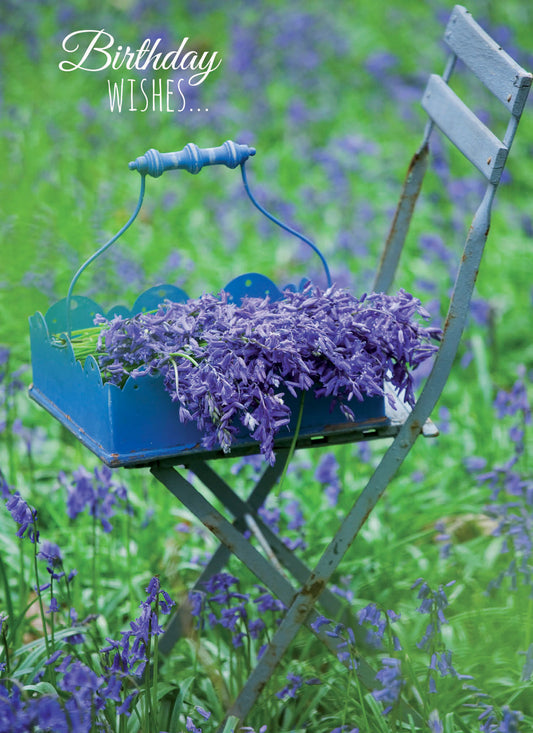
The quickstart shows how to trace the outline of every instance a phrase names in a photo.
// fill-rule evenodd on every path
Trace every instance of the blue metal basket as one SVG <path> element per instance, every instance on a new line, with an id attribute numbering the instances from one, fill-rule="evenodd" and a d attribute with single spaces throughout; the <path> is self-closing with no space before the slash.
<path id="1" fill-rule="evenodd" d="M 167 284 L 154 286 L 139 296 L 130 310 L 122 305 L 108 312 L 86 296 L 73 296 L 73 288 L 84 269 L 122 234 L 134 220 L 142 204 L 145 175 L 158 176 L 165 170 L 180 168 L 196 174 L 204 165 L 223 164 L 231 168 L 240 164 L 244 185 L 251 200 L 266 216 L 310 245 L 321 259 L 329 282 L 329 271 L 322 255 L 309 240 L 285 226 L 262 208 L 252 196 L 247 183 L 244 164 L 255 149 L 228 141 L 218 148 L 200 149 L 191 143 L 178 153 L 160 153 L 152 149 L 129 165 L 141 174 L 141 193 L 137 207 L 127 224 L 108 242 L 84 263 L 73 278 L 66 298 L 53 305 L 44 316 L 38 312 L 29 318 L 33 379 L 29 392 L 32 399 L 43 407 L 109 466 L 137 466 L 163 459 L 175 459 L 176 464 L 192 456 L 213 458 L 227 456 L 220 450 L 207 450 L 202 444 L 202 435 L 193 424 L 179 422 L 179 405 L 172 402 L 164 388 L 162 378 L 146 375 L 128 379 L 123 389 L 103 381 L 98 364 L 94 357 L 88 356 L 83 365 L 75 358 L 70 331 L 93 326 L 96 313 L 112 318 L 116 313 L 126 317 L 155 308 L 166 299 L 178 302 L 188 300 L 187 294 L 179 288 Z M 298 447 L 327 442 L 334 443 L 354 441 L 358 436 L 375 437 L 395 433 L 394 417 L 386 412 L 386 400 L 380 396 L 371 396 L 358 403 L 356 422 L 347 421 L 333 398 L 315 399 L 304 404 L 297 436 Z M 223 288 L 237 304 L 244 296 L 283 298 L 283 291 L 261 273 L 244 273 L 235 278 Z M 288 447 L 294 440 L 300 401 L 287 394 L 286 403 L 291 407 L 292 421 L 278 437 L 275 444 L 279 448 Z M 259 452 L 259 446 L 242 427 L 234 441 L 230 456 Z M 61 341 L 53 336 L 60 333 Z"/>

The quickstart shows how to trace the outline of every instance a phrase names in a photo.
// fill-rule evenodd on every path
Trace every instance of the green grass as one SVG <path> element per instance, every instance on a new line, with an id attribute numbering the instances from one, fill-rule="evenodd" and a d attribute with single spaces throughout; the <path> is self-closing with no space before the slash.
<path id="1" fill-rule="evenodd" d="M 439 40 L 451 5 L 442 2 L 338 3 L 330 14 L 321 3 L 268 3 L 228 9 L 213 1 L 192 12 L 174 4 L 146 5 L 138 21 L 133 2 L 102 3 L 97 9 L 82 0 L 68 5 L 30 3 L 12 9 L 0 42 L 1 78 L 0 144 L 4 174 L 0 183 L 0 232 L 4 253 L 0 275 L 0 343 L 10 350 L 9 370 L 0 387 L 0 468 L 10 484 L 37 509 L 42 536 L 62 547 L 65 570 L 78 569 L 70 600 L 81 618 L 98 609 L 81 658 L 95 669 L 106 637 L 117 638 L 137 614 L 148 580 L 155 574 L 175 600 L 183 598 L 217 543 L 145 469 L 116 472 L 127 488 L 132 515 L 117 511 L 110 534 L 101 532 L 87 514 L 70 521 L 65 512 L 66 492 L 57 477 L 82 465 L 92 472 L 98 460 L 25 395 L 32 370 L 22 371 L 23 390 L 13 394 L 7 389 L 17 371 L 30 363 L 27 317 L 64 297 L 76 268 L 126 222 L 137 200 L 139 179 L 126 165 L 147 149 L 178 150 L 191 140 L 205 148 L 233 139 L 255 145 L 258 154 L 246 164 L 251 188 L 265 206 L 312 238 L 325 254 L 333 274 L 359 293 L 369 288 L 407 165 L 422 136 L 425 118 L 417 105 L 427 74 L 443 70 L 445 58 Z M 438 709 L 446 733 L 479 729 L 476 693 L 451 676 L 437 680 L 437 694 L 427 693 L 428 652 L 416 648 L 427 622 L 410 587 L 421 576 L 434 588 L 454 580 L 440 642 L 452 651 L 456 671 L 470 676 L 498 713 L 506 706 L 523 712 L 522 731 L 532 724 L 531 680 L 521 678 L 533 627 L 529 584 L 512 589 L 509 578 L 489 592 L 489 585 L 510 562 L 485 519 L 491 491 L 463 466 L 466 457 L 485 457 L 488 471 L 513 456 L 508 430 L 513 420 L 499 421 L 491 405 L 499 389 L 512 389 L 519 365 L 532 370 L 531 319 L 531 154 L 533 118 L 528 104 L 508 162 L 510 181 L 500 187 L 475 297 L 491 312 L 488 324 L 469 323 L 457 361 L 433 419 L 451 424 L 437 440 L 419 440 L 346 556 L 333 582 L 352 593 L 354 612 L 371 602 L 402 614 L 396 628 L 402 644 L 402 670 L 412 670 L 404 695 L 423 717 Z M 243 194 L 239 171 L 205 169 L 197 177 L 178 171 L 147 182 L 145 204 L 134 227 L 79 279 L 75 292 L 89 294 L 106 307 L 133 299 L 164 276 L 194 295 L 219 289 L 235 275 L 256 270 L 283 284 L 320 271 L 319 263 L 299 243 L 262 221 Z M 219 53 L 224 63 L 202 87 L 200 97 L 210 113 L 110 113 L 105 73 L 60 73 L 61 40 L 72 28 L 108 28 L 122 44 L 139 44 L 152 27 Z M 249 719 L 256 730 L 329 732 L 343 724 L 361 731 L 419 730 L 395 725 L 369 693 L 308 634 L 302 631 Z M 183 732 L 188 714 L 205 731 L 214 731 L 246 676 L 257 649 L 233 650 L 229 636 L 220 629 L 181 640 L 161 669 L 154 731 Z M 303 560 L 313 566 L 386 447 L 376 442 L 368 462 L 360 460 L 356 445 L 335 448 L 343 488 L 336 507 L 330 507 L 314 475 L 322 450 L 299 452 L 272 507 L 280 507 L 285 528 L 289 498 L 299 501 L 305 519 Z M 477 198 L 452 203 L 436 172 L 430 169 L 396 283 L 427 301 L 437 299 L 442 314 L 451 283 L 446 264 L 423 253 L 424 236 L 438 233 L 456 262 Z M 32 591 L 33 545 L 17 539 L 10 515 L 0 512 L 1 558 L 7 584 L 0 577 L 0 612 L 11 609 L 8 635 L 13 675 L 29 686 L 45 659 L 42 625 Z M 530 62 L 531 7 L 517 1 L 503 4 L 474 0 L 468 5 L 475 18 L 509 33 L 508 42 L 524 64 Z M 322 680 L 322 685 L 304 685 L 295 699 L 277 700 L 288 672 Z M 245 497 L 252 477 L 250 467 L 233 476 L 229 460 L 216 468 Z M 379 78 L 366 65 L 375 52 L 393 54 L 397 61 Z M 442 519 L 452 532 L 452 554 L 441 558 L 435 523 Z M 459 75 L 455 88 L 476 106 L 486 102 L 466 76 Z M 473 179 L 467 165 L 445 149 L 454 182 Z M 234 30 L 236 23 L 256 49 L 238 73 L 233 66 L 246 47 Z M 234 560 L 228 568 L 239 577 L 241 592 L 253 592 L 254 578 Z M 138 731 L 143 725 L 134 714 L 125 724 L 110 713 L 109 730 Z M 530 480 L 530 434 L 518 465 L 523 481 Z M 17 419 L 34 432 L 28 448 L 17 429 Z M 213 713 L 209 722 L 197 716 L 195 704 Z M 489 106 L 496 129 L 503 123 L 497 107 Z M 166 264 L 175 252 L 182 257 L 178 266 Z M 423 290 L 422 280 L 434 283 L 434 293 Z M 378 669 L 381 654 L 367 652 Z M 466 367 L 459 362 L 470 351 L 473 357 Z M 291 32 L 283 43 L 278 38 L 287 27 Z"/>

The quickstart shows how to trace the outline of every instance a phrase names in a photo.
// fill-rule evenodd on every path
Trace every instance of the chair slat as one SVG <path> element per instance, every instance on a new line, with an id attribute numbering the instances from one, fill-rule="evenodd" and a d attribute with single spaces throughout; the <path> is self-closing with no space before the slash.
<path id="1" fill-rule="evenodd" d="M 464 7 L 456 5 L 452 13 L 443 38 L 450 48 L 470 69 L 480 80 L 508 109 L 514 115 L 521 116 L 533 76 L 518 64 L 480 27 Z"/>
<path id="2" fill-rule="evenodd" d="M 438 75 L 431 75 L 422 100 L 422 106 L 438 127 L 465 156 L 470 161 L 480 170 L 490 183 L 497 184 L 500 179 L 506 160 L 508 149 L 476 116 L 459 98 Z"/>

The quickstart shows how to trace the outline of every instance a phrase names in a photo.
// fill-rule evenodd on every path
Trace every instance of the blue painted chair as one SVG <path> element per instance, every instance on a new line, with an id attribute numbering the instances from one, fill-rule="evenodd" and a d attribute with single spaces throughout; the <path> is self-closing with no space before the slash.
<path id="1" fill-rule="evenodd" d="M 390 446 L 313 570 L 304 565 L 262 521 L 257 512 L 281 475 L 296 433 L 276 443 L 277 462 L 266 469 L 246 500 L 241 499 L 207 461 L 224 457 L 220 451 L 202 451 L 198 436 L 175 435 L 167 445 L 150 439 L 150 429 L 136 441 L 129 431 L 124 443 L 109 431 L 110 423 L 140 424 L 130 402 L 135 398 L 133 384 L 121 398 L 119 389 L 102 386 L 95 360 L 88 359 L 84 366 L 77 364 L 67 339 L 59 358 L 51 333 L 90 324 L 97 305 L 71 293 L 82 270 L 103 250 L 98 251 L 76 274 L 67 297 L 44 317 L 38 314 L 30 318 L 34 380 L 30 395 L 48 410 L 109 465 L 150 466 L 152 475 L 187 507 L 220 541 L 220 546 L 194 586 L 201 591 L 204 581 L 225 566 L 231 554 L 235 554 L 288 609 L 278 630 L 227 714 L 243 722 L 301 627 L 306 626 L 335 655 L 337 642 L 317 626 L 317 604 L 325 615 L 352 626 L 350 614 L 327 586 L 343 557 L 420 434 L 434 435 L 436 431 L 429 418 L 446 384 L 461 339 L 489 227 L 493 201 L 533 79 L 483 31 L 463 6 L 455 6 L 443 37 L 451 52 L 443 76 L 431 75 L 421 102 L 429 118 L 421 145 L 411 162 L 376 277 L 373 290 L 386 292 L 392 285 L 429 158 L 429 139 L 438 128 L 487 180 L 486 190 L 467 235 L 440 346 L 431 371 L 412 410 L 399 408 L 393 413 L 385 402 L 369 406 L 369 412 L 357 423 L 342 426 L 323 415 L 309 415 L 309 422 L 296 436 L 295 448 L 392 437 Z M 166 169 L 183 168 L 196 174 L 203 166 L 219 163 L 240 168 L 248 191 L 244 163 L 256 151 L 227 142 L 219 148 L 202 150 L 191 144 L 179 153 L 162 154 L 152 150 L 129 165 L 142 175 L 140 204 L 128 223 L 105 247 L 109 246 L 133 220 L 141 206 L 145 175 L 160 176 Z M 447 86 L 457 59 L 462 61 L 507 109 L 510 119 L 504 138 L 500 141 Z M 236 298 L 277 288 L 254 273 L 246 273 L 230 285 Z M 183 632 L 183 622 L 189 611 L 184 607 L 175 614 L 161 640 L 160 650 L 167 655 Z M 175 466 L 191 471 L 229 512 L 228 520 Z M 161 301 L 161 294 L 179 299 L 186 295 L 156 288 L 143 295 L 136 307 L 139 311 Z M 376 687 L 375 672 L 361 656 L 357 672 L 364 686 Z M 146 392 L 144 409 L 152 408 L 161 385 L 154 384 Z M 231 455 L 244 455 L 258 448 L 243 438 Z M 421 715 L 402 701 L 401 714 L 421 724 Z M 73 381 L 73 370 L 77 370 L 71 393 L 65 396 L 65 374 Z M 85 410 L 96 394 L 99 400 L 90 419 Z M 168 422 L 164 404 L 157 419 Z M 79 409 L 71 409 L 82 392 Z"/>

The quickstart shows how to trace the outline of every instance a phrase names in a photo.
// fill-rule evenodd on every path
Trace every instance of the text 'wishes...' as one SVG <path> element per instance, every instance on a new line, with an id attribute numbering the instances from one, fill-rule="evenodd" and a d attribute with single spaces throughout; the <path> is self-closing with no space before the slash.
<path id="1" fill-rule="evenodd" d="M 209 111 L 191 105 L 187 100 L 189 95 L 194 98 L 194 91 L 222 64 L 218 52 L 188 50 L 189 38 L 185 36 L 177 49 L 164 52 L 160 49 L 161 39 L 145 39 L 137 50 L 132 50 L 129 46 L 115 45 L 115 39 L 110 33 L 102 30 L 76 30 L 63 38 L 62 49 L 70 56 L 57 64 L 62 72 L 82 71 L 89 72 L 100 72 L 111 69 L 128 71 L 183 72 L 179 77 L 173 78 L 153 76 L 140 78 L 123 76 L 118 82 L 107 79 L 110 112 L 130 111 L 135 112 L 158 111 L 162 112 Z"/>

